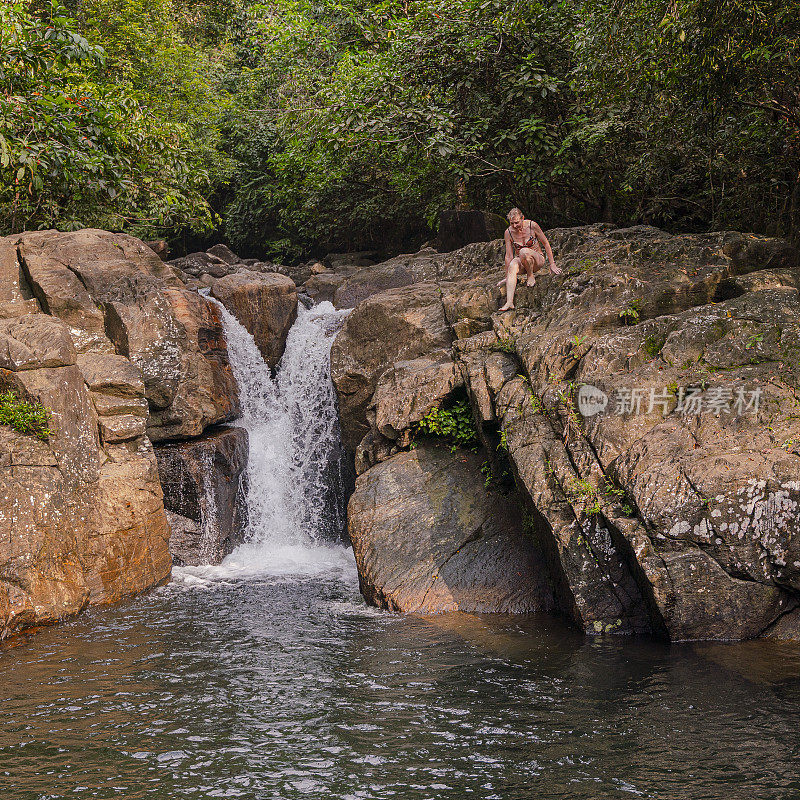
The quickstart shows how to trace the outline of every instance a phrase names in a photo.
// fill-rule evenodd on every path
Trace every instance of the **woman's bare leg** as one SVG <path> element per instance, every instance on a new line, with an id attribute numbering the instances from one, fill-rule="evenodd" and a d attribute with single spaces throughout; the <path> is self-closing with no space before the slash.
<path id="1" fill-rule="evenodd" d="M 527 274 L 527 285 L 532 287 L 535 283 L 534 273 L 540 270 L 544 265 L 544 256 L 537 251 L 529 248 L 525 248 L 521 251 L 520 258 L 523 266 Z"/>
<path id="2" fill-rule="evenodd" d="M 507 274 L 506 283 L 507 292 L 506 303 L 498 310 L 503 311 L 509 310 L 514 308 L 514 299 L 517 283 L 517 277 L 520 265 L 520 258 L 515 258 L 510 262 Z"/>

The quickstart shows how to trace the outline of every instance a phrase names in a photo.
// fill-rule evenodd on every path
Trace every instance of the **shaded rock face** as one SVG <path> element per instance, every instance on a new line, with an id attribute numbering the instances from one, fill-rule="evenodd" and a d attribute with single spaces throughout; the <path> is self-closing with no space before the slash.
<path id="1" fill-rule="evenodd" d="M 153 441 L 201 434 L 204 427 L 234 418 L 238 412 L 237 388 L 228 361 L 219 315 L 212 303 L 185 288 L 174 269 L 161 261 L 151 249 L 135 238 L 92 229 L 69 233 L 49 231 L 19 235 L 15 240 L 24 279 L 44 311 L 65 322 L 78 353 L 118 354 L 130 360 L 141 372 L 151 413 L 147 432 Z"/>
<path id="2" fill-rule="evenodd" d="M 210 431 L 195 440 L 159 445 L 156 449 L 159 473 L 164 491 L 164 504 L 176 525 L 174 532 L 178 534 L 170 539 L 170 551 L 176 565 L 196 565 L 220 562 L 241 540 L 247 522 L 244 501 L 244 477 L 248 456 L 248 435 L 245 429 L 233 427 Z"/>
<path id="3" fill-rule="evenodd" d="M 40 402 L 51 410 L 50 435 L 47 443 L 0 426 L 0 639 L 32 625 L 48 623 L 77 612 L 89 604 L 108 603 L 127 597 L 168 579 L 171 567 L 168 545 L 169 533 L 153 449 L 144 432 L 147 411 L 142 376 L 131 363 L 105 352 L 90 359 L 77 353 L 68 325 L 40 312 L 2 321 L 0 352 L 4 354 L 0 385 L 26 400 Z M 100 377 L 102 359 L 112 360 L 106 377 Z"/>
<path id="4" fill-rule="evenodd" d="M 438 251 L 447 252 L 461 248 L 468 244 L 476 242 L 485 242 L 503 238 L 504 232 L 508 224 L 504 218 L 495 214 L 478 210 L 461 210 L 449 209 L 441 212 L 439 218 L 439 230 L 434 244 Z"/>
<path id="5" fill-rule="evenodd" d="M 521 513 L 515 501 L 498 493 L 485 491 L 479 469 L 480 459 L 473 454 L 452 454 L 444 449 L 421 447 L 413 451 L 398 454 L 359 477 L 348 507 L 348 528 L 357 561 L 362 593 L 372 604 L 397 611 L 420 612 L 529 612 L 553 609 L 554 603 L 542 552 L 537 543 L 523 532 Z"/>
<path id="6" fill-rule="evenodd" d="M 271 367 L 275 367 L 283 354 L 287 335 L 297 316 L 298 297 L 295 283 L 286 276 L 278 274 L 260 274 L 247 271 L 241 271 L 213 281 L 211 294 L 226 307 L 252 335 L 264 359 Z"/>
<path id="7" fill-rule="evenodd" d="M 653 633 L 672 639 L 743 639 L 774 634 L 786 637 L 797 628 L 800 510 L 800 427 L 797 416 L 800 363 L 797 253 L 783 241 L 729 232 L 675 237 L 649 227 L 622 229 L 597 225 L 547 232 L 564 276 L 540 275 L 534 287 L 519 287 L 516 312 L 498 315 L 501 250 L 485 249 L 485 266 L 465 269 L 479 245 L 429 259 L 437 276 L 425 283 L 371 296 L 350 315 L 334 361 L 334 375 L 348 436 L 363 477 L 393 461 L 410 439 L 411 414 L 378 426 L 378 408 L 414 406 L 416 396 L 446 399 L 446 381 L 438 391 L 425 368 L 404 385 L 394 374 L 415 375 L 391 351 L 374 358 L 364 335 L 373 323 L 363 309 L 385 307 L 393 320 L 400 320 L 436 287 L 448 332 L 453 342 L 450 352 L 482 427 L 502 432 L 516 483 L 547 558 L 561 609 L 587 632 Z M 583 417 L 578 403 L 583 383 L 603 391 L 608 404 L 603 412 Z M 706 397 L 700 414 L 677 402 L 692 392 Z M 438 359 L 438 345 L 415 350 L 413 359 Z M 757 409 L 734 401 L 760 395 Z"/>

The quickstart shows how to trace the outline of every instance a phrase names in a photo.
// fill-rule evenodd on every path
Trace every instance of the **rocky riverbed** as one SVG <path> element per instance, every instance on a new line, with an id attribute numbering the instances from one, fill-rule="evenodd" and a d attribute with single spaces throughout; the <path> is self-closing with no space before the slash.
<path id="1" fill-rule="evenodd" d="M 0 637 L 78 612 L 87 605 L 117 601 L 168 579 L 173 558 L 187 565 L 221 558 L 240 541 L 244 433 L 219 426 L 236 419 L 240 407 L 217 305 L 195 290 L 206 289 L 247 327 L 268 364 L 276 365 L 301 298 L 353 309 L 332 349 L 332 372 L 339 403 L 343 441 L 359 473 L 347 521 L 366 599 L 400 611 L 550 611 L 589 633 L 647 633 L 671 639 L 800 638 L 800 402 L 797 395 L 800 354 L 797 253 L 783 241 L 733 232 L 673 236 L 652 228 L 596 226 L 548 231 L 563 276 L 541 275 L 533 287 L 519 287 L 516 311 L 499 315 L 502 242 L 478 242 L 444 254 L 430 248 L 375 264 L 366 253 L 292 267 L 240 259 L 223 246 L 167 263 L 133 237 L 98 231 L 28 233 L 0 240 L 0 383 L 52 409 L 51 437 L 44 443 L 2 426 L 3 462 L 0 507 Z M 461 398 L 469 401 L 481 452 L 454 451 L 418 436 L 422 416 Z"/>

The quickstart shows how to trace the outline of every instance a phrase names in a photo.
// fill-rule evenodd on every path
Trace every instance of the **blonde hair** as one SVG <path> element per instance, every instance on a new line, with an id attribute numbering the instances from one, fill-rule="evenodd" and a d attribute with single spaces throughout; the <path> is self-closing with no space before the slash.
<path id="1" fill-rule="evenodd" d="M 509 211 L 506 218 L 510 221 L 517 217 L 520 217 L 524 219 L 524 214 L 519 208 L 515 207 Z"/>

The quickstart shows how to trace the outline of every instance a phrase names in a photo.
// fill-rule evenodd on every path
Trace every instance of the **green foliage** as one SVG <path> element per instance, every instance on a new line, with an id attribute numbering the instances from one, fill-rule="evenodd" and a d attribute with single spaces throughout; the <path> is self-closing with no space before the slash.
<path id="1" fill-rule="evenodd" d="M 573 359 L 579 360 L 581 357 L 580 353 L 580 349 L 586 340 L 586 336 L 574 335 L 571 340 L 572 346 L 570 353 Z"/>
<path id="2" fill-rule="evenodd" d="M 679 0 L 667 5 L 660 0 L 504 3 L 499 0 L 380 0 L 282 0 L 247 5 L 233 26 L 236 49 L 230 76 L 238 88 L 239 112 L 230 119 L 230 151 L 239 165 L 226 218 L 228 235 L 243 246 L 294 247 L 393 246 L 408 236 L 425 234 L 440 209 L 461 202 L 502 212 L 514 203 L 547 223 L 611 220 L 622 223 L 646 222 L 672 228 L 746 227 L 773 233 L 796 232 L 800 218 L 800 113 L 797 109 L 800 0 Z"/>
<path id="3" fill-rule="evenodd" d="M 508 453 L 508 444 L 507 435 L 505 430 L 500 430 L 500 439 L 496 449 L 502 454 Z"/>
<path id="4" fill-rule="evenodd" d="M 88 0 L 81 4 L 81 19 L 69 16 L 67 9 L 54 0 L 35 13 L 28 3 L 17 0 L 0 5 L 0 232 L 55 226 L 66 230 L 92 225 L 146 232 L 188 224 L 201 228 L 210 222 L 210 211 L 202 193 L 208 186 L 208 162 L 213 160 L 214 145 L 207 129 L 202 132 L 203 149 L 194 146 L 191 127 L 200 121 L 199 108 L 179 92 L 190 64 L 198 84 L 204 81 L 202 60 L 187 51 L 181 54 L 169 31 L 154 24 L 153 8 L 160 6 L 162 19 L 171 18 L 168 0 L 153 4 L 134 0 Z"/>
<path id="5" fill-rule="evenodd" d="M 493 351 L 503 352 L 514 355 L 517 353 L 514 341 L 511 337 L 498 337 L 498 339 L 490 345 L 489 349 Z"/>
<path id="6" fill-rule="evenodd" d="M 763 341 L 764 335 L 762 332 L 762 334 L 754 335 L 750 337 L 745 345 L 745 349 L 749 350 L 756 346 L 758 343 Z"/>
<path id="7" fill-rule="evenodd" d="M 650 334 L 645 337 L 643 348 L 646 354 L 652 358 L 655 358 L 661 350 L 665 342 L 665 338 L 656 334 Z"/>
<path id="8" fill-rule="evenodd" d="M 491 488 L 494 478 L 493 471 L 489 462 L 485 460 L 481 465 L 481 472 L 484 477 L 484 486 L 487 490 Z"/>
<path id="9" fill-rule="evenodd" d="M 641 300 L 637 299 L 628 303 L 619 314 L 619 318 L 625 325 L 632 325 L 638 323 L 640 316 Z"/>
<path id="10" fill-rule="evenodd" d="M 625 490 L 614 483 L 611 479 L 606 478 L 605 485 L 603 491 L 607 499 L 613 502 L 618 503 L 623 513 L 628 516 L 632 516 L 634 512 L 633 502 L 629 499 Z"/>
<path id="11" fill-rule="evenodd" d="M 599 514 L 601 510 L 601 501 L 596 487 L 591 483 L 585 479 L 573 478 L 570 482 L 565 484 L 564 488 L 568 498 L 573 503 L 580 506 L 584 514 L 589 515 Z"/>
<path id="12" fill-rule="evenodd" d="M 24 401 L 12 391 L 0 392 L 0 424 L 9 426 L 20 433 L 34 436 L 40 440 L 47 441 L 50 435 L 49 424 L 51 412 L 41 404 Z"/>
<path id="13" fill-rule="evenodd" d="M 99 226 L 149 235 L 206 230 L 214 223 L 241 253 L 295 259 L 313 250 L 398 249 L 428 239 L 441 210 L 461 203 L 502 213 L 515 204 L 547 226 L 600 221 L 655 224 L 672 230 L 744 229 L 800 237 L 800 0 L 654 0 L 508 3 L 501 0 L 155 0 L 5 0 L 0 6 L 0 234 L 25 228 Z M 620 316 L 627 325 L 637 323 L 640 309 L 632 304 Z M 591 271 L 596 261 L 582 257 L 572 270 Z"/>
<path id="14" fill-rule="evenodd" d="M 417 426 L 417 430 L 422 433 L 441 438 L 450 444 L 453 451 L 460 447 L 465 448 L 472 448 L 477 446 L 477 434 L 471 409 L 468 401 L 465 399 L 457 401 L 447 408 L 439 407 L 433 409 L 421 419 Z"/>

